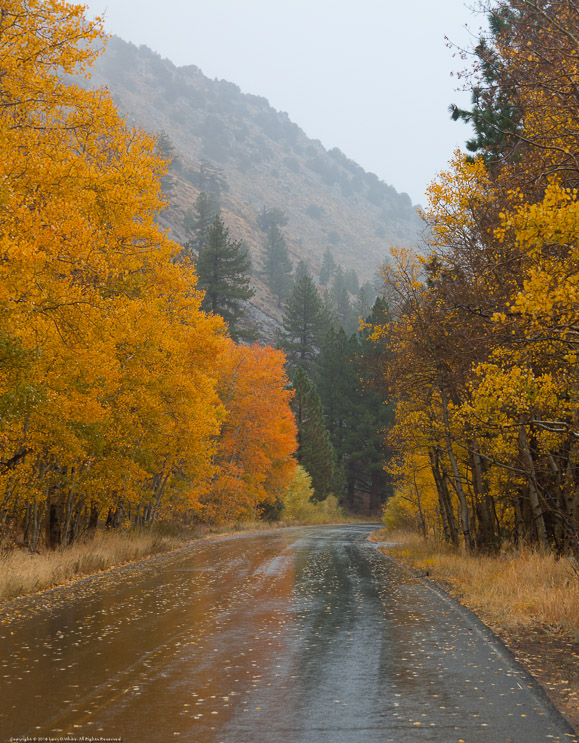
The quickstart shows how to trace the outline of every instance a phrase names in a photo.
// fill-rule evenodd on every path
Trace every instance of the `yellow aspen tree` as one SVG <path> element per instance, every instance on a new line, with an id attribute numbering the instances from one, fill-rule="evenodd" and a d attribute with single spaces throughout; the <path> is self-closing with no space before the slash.
<path id="1" fill-rule="evenodd" d="M 211 363 L 223 336 L 222 324 L 202 313 L 191 267 L 171 263 L 179 249 L 155 223 L 163 204 L 159 179 L 166 166 L 155 153 L 155 138 L 125 126 L 106 91 L 89 91 L 75 84 L 71 75 L 86 72 L 95 56 L 95 43 L 103 41 L 100 21 L 87 22 L 83 6 L 55 0 L 6 0 L 0 9 L 0 307 L 2 326 L 0 337 L 0 450 L 0 523 L 22 519 L 29 544 L 36 545 L 45 526 L 50 546 L 74 539 L 79 523 L 94 525 L 103 507 L 116 511 L 123 502 L 134 508 L 148 506 L 147 520 L 154 520 L 163 502 L 175 495 L 193 501 L 210 471 L 211 441 L 219 428 L 220 410 Z"/>

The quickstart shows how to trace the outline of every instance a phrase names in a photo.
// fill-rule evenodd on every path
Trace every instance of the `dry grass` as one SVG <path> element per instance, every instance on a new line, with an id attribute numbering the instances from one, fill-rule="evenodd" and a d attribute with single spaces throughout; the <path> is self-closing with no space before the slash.
<path id="1" fill-rule="evenodd" d="M 385 548 L 386 553 L 399 558 L 414 568 L 448 584 L 463 602 L 482 616 L 507 628 L 517 628 L 539 626 L 567 632 L 579 643 L 579 576 L 568 559 L 557 559 L 552 555 L 532 549 L 522 549 L 493 556 L 470 556 L 411 534 L 382 530 L 373 537 L 374 541 L 397 542 L 396 546 Z"/>
<path id="2" fill-rule="evenodd" d="M 39 591 L 59 585 L 86 575 L 97 573 L 113 567 L 144 558 L 150 555 L 171 550 L 182 545 L 183 539 L 179 536 L 137 531 L 136 532 L 98 533 L 93 540 L 77 544 L 51 552 L 32 554 L 24 550 L 16 550 L 0 552 L 0 601 Z"/>

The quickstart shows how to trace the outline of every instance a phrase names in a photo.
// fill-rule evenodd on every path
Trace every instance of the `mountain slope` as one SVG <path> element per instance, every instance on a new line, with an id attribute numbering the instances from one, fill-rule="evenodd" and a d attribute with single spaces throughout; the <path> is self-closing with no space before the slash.
<path id="1" fill-rule="evenodd" d="M 107 86 L 121 112 L 131 123 L 154 133 L 163 133 L 162 145 L 173 157 L 167 194 L 171 203 L 159 219 L 182 245 L 189 239 L 186 217 L 201 190 L 218 194 L 225 221 L 235 239 L 243 239 L 249 250 L 254 268 L 254 282 L 257 292 L 252 304 L 262 312 L 261 325 L 276 325 L 280 313 L 261 276 L 264 234 L 258 227 L 258 213 L 265 207 L 283 209 L 289 221 L 284 228 L 292 261 L 304 260 L 317 278 L 325 249 L 330 248 L 337 263 L 346 269 L 354 269 L 362 281 L 375 279 L 377 266 L 384 261 L 389 243 L 413 243 L 420 229 L 420 221 L 409 197 L 388 186 L 335 149 L 328 152 L 319 141 L 310 139 L 283 113 L 276 112 L 264 98 L 245 94 L 233 83 L 207 79 L 196 66 L 178 68 L 143 45 L 139 48 L 113 36 L 94 70 L 90 86 Z"/>

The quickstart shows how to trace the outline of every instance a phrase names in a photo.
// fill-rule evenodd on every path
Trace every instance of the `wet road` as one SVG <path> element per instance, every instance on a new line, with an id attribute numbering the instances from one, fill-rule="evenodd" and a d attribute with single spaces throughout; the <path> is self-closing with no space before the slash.
<path id="1" fill-rule="evenodd" d="M 367 539 L 371 526 L 344 526 L 288 529 L 197 543 L 191 547 L 10 605 L 0 617 L 0 741 L 18 737 L 121 738 L 124 743 L 158 743 L 175 740 L 196 743 L 430 743 L 541 743 L 573 740 L 570 728 L 546 703 L 528 676 L 512 663 L 507 652 L 471 614 L 388 560 Z"/>

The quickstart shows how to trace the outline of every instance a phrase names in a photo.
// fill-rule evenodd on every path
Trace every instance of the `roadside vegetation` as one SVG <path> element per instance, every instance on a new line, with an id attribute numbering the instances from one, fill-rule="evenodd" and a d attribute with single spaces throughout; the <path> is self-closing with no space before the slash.
<path id="1" fill-rule="evenodd" d="M 447 169 L 432 182 L 423 216 L 427 228 L 421 252 L 398 247 L 382 271 L 388 312 L 372 326 L 372 337 L 382 353 L 379 368 L 384 398 L 395 403 L 395 419 L 387 434 L 392 456 L 387 464 L 396 491 L 384 508 L 385 531 L 373 538 L 393 543 L 383 551 L 443 586 L 474 611 L 505 641 L 577 726 L 579 623 L 579 364 L 579 220 L 577 143 L 579 134 L 579 9 L 575 0 L 491 0 L 480 3 L 488 18 L 488 29 L 470 52 L 475 64 L 461 74 L 471 91 L 471 109 L 451 108 L 452 117 L 472 124 L 473 136 L 467 144 L 468 156 L 457 151 Z"/>
<path id="2" fill-rule="evenodd" d="M 315 500 L 311 477 L 302 466 L 298 465 L 294 479 L 285 494 L 283 508 L 279 517 L 285 522 L 290 523 L 312 524 L 335 523 L 342 523 L 354 520 L 353 516 L 340 507 L 338 499 L 335 495 L 330 494 L 323 500 L 319 501 Z"/>
<path id="3" fill-rule="evenodd" d="M 211 247 L 230 257 L 219 298 L 195 268 L 196 260 L 159 227 L 156 216 L 166 204 L 161 187 L 166 168 L 158 138 L 126 126 L 107 91 L 84 88 L 82 82 L 104 41 L 101 20 L 87 21 L 83 6 L 46 0 L 31 5 L 21 0 L 6 0 L 0 15 L 3 105 L 0 114 L 0 314 L 0 538 L 22 542 L 33 552 L 48 546 L 54 550 L 87 540 L 103 522 L 113 529 L 128 521 L 134 527 L 150 526 L 162 518 L 209 525 L 256 518 L 267 509 L 277 507 L 295 472 L 296 430 L 282 351 L 235 342 L 243 333 L 237 325 L 248 292 L 248 262 L 221 222 L 208 231 Z"/>
<path id="4" fill-rule="evenodd" d="M 488 30 L 471 51 L 474 67 L 461 75 L 472 91 L 472 109 L 451 108 L 453 117 L 471 123 L 475 135 L 467 144 L 469 155 L 457 151 L 447 169 L 432 182 L 423 216 L 426 228 L 421 252 L 399 247 L 383 270 L 384 290 L 389 312 L 372 324 L 373 338 L 382 351 L 380 367 L 384 398 L 395 402 L 395 420 L 387 435 L 392 455 L 387 465 L 398 489 L 388 508 L 387 521 L 398 524 L 411 520 L 417 532 L 484 560 L 488 554 L 503 556 L 515 546 L 522 556 L 531 548 L 565 566 L 567 558 L 579 559 L 579 249 L 578 159 L 579 105 L 579 8 L 575 1 L 499 0 L 480 4 L 488 15 Z"/>
<path id="5" fill-rule="evenodd" d="M 4 549 L 0 554 L 0 600 L 8 600 L 54 587 L 85 576 L 98 573 L 117 566 L 180 547 L 184 542 L 183 538 L 176 535 L 162 534 L 158 529 L 151 531 L 102 531 L 87 541 L 80 541 L 72 545 L 54 550 L 43 550 L 33 554 L 27 549 Z"/>
<path id="6" fill-rule="evenodd" d="M 432 577 L 446 586 L 478 614 L 495 622 L 507 630 L 516 631 L 522 628 L 542 628 L 555 634 L 566 633 L 579 644 L 579 584 L 577 566 L 571 558 L 560 558 L 534 547 L 504 548 L 499 554 L 471 555 L 464 551 L 410 532 L 382 530 L 372 536 L 373 541 L 385 541 L 393 544 L 383 548 L 386 553 L 399 559 L 422 575 Z"/>

